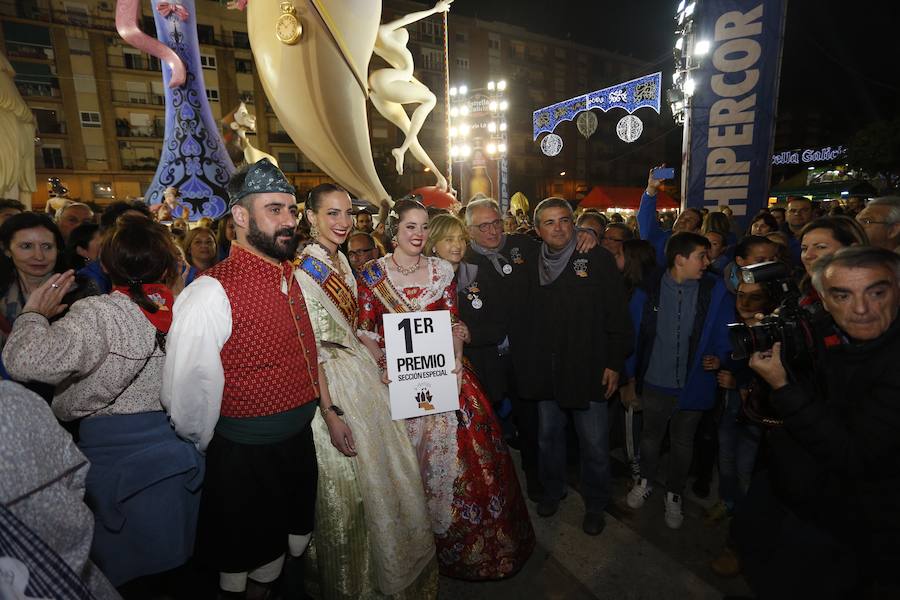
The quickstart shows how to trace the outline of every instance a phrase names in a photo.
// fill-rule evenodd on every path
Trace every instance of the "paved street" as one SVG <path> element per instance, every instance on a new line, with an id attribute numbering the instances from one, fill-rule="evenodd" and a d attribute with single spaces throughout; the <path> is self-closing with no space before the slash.
<path id="1" fill-rule="evenodd" d="M 538 542 L 536 550 L 522 571 L 509 580 L 486 583 L 470 583 L 441 578 L 440 599 L 500 599 L 511 598 L 583 600 L 604 599 L 629 600 L 656 599 L 719 599 L 726 595 L 748 595 L 749 591 L 742 579 L 722 579 L 709 570 L 708 562 L 717 555 L 723 546 L 727 531 L 725 524 L 712 526 L 703 522 L 703 512 L 713 499 L 701 502 L 691 496 L 685 499 L 685 521 L 681 530 L 671 531 L 664 525 L 662 493 L 654 493 L 641 511 L 633 511 L 623 503 L 629 480 L 622 464 L 614 461 L 616 502 L 606 512 L 606 530 L 598 537 L 587 536 L 581 530 L 583 504 L 580 495 L 571 488 L 558 513 L 550 518 L 537 517 L 533 501 L 528 503 Z M 517 462 L 519 453 L 513 452 Z"/>

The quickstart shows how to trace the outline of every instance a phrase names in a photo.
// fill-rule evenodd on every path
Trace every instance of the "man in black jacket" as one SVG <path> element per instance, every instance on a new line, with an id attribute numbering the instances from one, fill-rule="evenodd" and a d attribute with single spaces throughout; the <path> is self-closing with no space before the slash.
<path id="1" fill-rule="evenodd" d="M 539 471 L 545 499 L 538 504 L 538 514 L 545 517 L 554 514 L 566 492 L 566 426 L 568 417 L 572 419 L 579 439 L 581 469 L 580 484 L 586 507 L 583 530 L 590 535 L 598 535 L 604 528 L 603 513 L 610 495 L 607 400 L 617 389 L 619 377 L 632 344 L 632 335 L 623 281 L 611 254 L 603 248 L 596 248 L 584 254 L 577 254 L 573 213 L 568 202 L 560 198 L 547 198 L 536 207 L 534 220 L 537 231 L 543 241 L 538 255 L 528 272 L 532 294 L 533 317 L 514 356 L 519 393 L 538 401 L 539 429 Z"/>
<path id="2" fill-rule="evenodd" d="M 822 359 L 824 397 L 814 397 L 788 378 L 780 356 L 781 344 L 753 355 L 749 364 L 773 389 L 772 402 L 785 424 L 770 435 L 770 477 L 751 487 L 748 514 L 736 516 L 735 533 L 748 580 L 762 599 L 795 592 L 794 597 L 843 597 L 900 598 L 900 416 L 900 318 L 900 256 L 880 248 L 852 246 L 814 264 L 813 283 L 839 331 Z"/>

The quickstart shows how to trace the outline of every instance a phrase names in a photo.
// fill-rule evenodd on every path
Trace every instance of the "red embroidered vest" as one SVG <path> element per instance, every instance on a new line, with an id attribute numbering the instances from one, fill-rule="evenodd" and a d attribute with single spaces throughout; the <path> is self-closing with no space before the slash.
<path id="1" fill-rule="evenodd" d="M 232 313 L 232 333 L 220 352 L 225 380 L 220 414 L 225 417 L 244 418 L 271 415 L 290 410 L 318 398 L 318 366 L 315 339 L 300 288 L 293 275 L 294 266 L 286 261 L 280 266 L 271 263 L 233 243 L 230 257 L 203 273 L 220 281 L 230 302 Z M 281 292 L 284 277 L 290 290 L 287 295 Z"/>

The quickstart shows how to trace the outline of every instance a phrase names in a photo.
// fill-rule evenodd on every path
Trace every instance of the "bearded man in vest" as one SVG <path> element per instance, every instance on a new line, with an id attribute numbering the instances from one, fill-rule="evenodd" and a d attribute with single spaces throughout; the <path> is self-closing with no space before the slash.
<path id="1" fill-rule="evenodd" d="M 278 168 L 265 159 L 236 171 L 229 182 L 228 191 L 237 234 L 229 257 L 204 273 L 182 292 L 173 308 L 175 319 L 168 335 L 162 399 L 177 432 L 206 453 L 206 474 L 198 524 L 197 557 L 219 572 L 220 597 L 244 598 L 249 580 L 253 586 L 272 587 L 284 569 L 286 547 L 294 557 L 303 553 L 313 527 L 317 466 L 310 424 L 319 394 L 316 346 L 302 293 L 293 275 L 297 239 L 294 233 L 297 211 L 295 190 Z M 295 561 L 290 561 L 285 577 L 297 570 Z"/>

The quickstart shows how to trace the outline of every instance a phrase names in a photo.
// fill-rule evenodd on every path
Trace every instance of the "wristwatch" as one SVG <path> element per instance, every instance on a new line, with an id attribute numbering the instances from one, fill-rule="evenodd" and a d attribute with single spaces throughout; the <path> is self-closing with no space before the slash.
<path id="1" fill-rule="evenodd" d="M 338 406 L 334 404 L 324 407 L 320 406 L 320 411 L 323 418 L 327 417 L 327 413 L 332 410 L 337 416 L 341 417 L 344 415 L 344 411 Z"/>
<path id="2" fill-rule="evenodd" d="M 276 37 L 284 44 L 293 45 L 298 41 L 302 33 L 302 26 L 296 14 L 296 9 L 290 1 L 283 1 L 280 3 L 281 15 L 276 19 L 275 30 Z"/>

